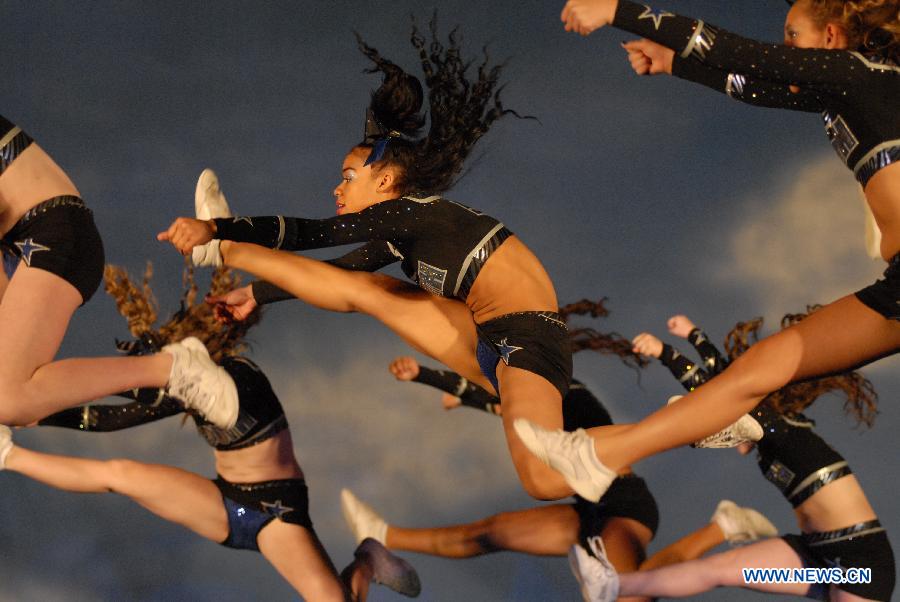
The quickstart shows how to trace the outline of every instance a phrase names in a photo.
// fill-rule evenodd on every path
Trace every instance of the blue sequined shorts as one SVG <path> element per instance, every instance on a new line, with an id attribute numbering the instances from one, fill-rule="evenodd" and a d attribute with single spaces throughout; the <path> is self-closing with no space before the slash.
<path id="1" fill-rule="evenodd" d="M 261 530 L 273 520 L 279 519 L 286 523 L 300 525 L 310 530 L 314 529 L 308 511 L 308 491 L 304 479 L 285 479 L 245 484 L 230 483 L 220 476 L 212 482 L 220 489 L 228 517 L 229 531 L 227 539 L 220 544 L 229 548 L 259 551 L 257 537 Z"/>

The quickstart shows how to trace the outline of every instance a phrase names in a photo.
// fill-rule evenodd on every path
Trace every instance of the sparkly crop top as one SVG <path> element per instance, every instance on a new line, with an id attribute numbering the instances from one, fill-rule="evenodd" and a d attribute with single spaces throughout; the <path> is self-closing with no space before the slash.
<path id="1" fill-rule="evenodd" d="M 501 222 L 476 210 L 438 196 L 422 198 L 407 196 L 378 203 L 358 212 L 325 219 L 307 219 L 278 216 L 266 217 L 241 217 L 216 219 L 217 238 L 259 244 L 270 248 L 288 250 L 307 250 L 362 242 L 366 244 L 329 263 L 351 270 L 374 271 L 400 260 L 403 272 L 425 290 L 437 295 L 465 300 L 481 268 L 493 252 L 511 233 Z M 259 304 L 286 298 L 270 285 L 254 283 L 254 297 Z"/>
<path id="2" fill-rule="evenodd" d="M 495 414 L 499 414 L 500 399 L 460 375 L 448 370 L 436 370 L 420 365 L 419 373 L 412 381 L 426 384 L 460 398 L 462 405 L 479 409 Z M 565 431 L 573 431 L 579 428 L 591 428 L 597 426 L 607 426 L 613 424 L 612 418 L 601 402 L 579 381 L 573 380 L 562 404 Z"/>
<path id="3" fill-rule="evenodd" d="M 756 444 L 759 466 L 766 479 L 776 485 L 793 507 L 797 507 L 821 488 L 837 479 L 852 473 L 846 461 L 821 438 L 812 431 L 813 422 L 801 414 L 785 417 L 762 403 L 749 413 L 762 427 L 764 435 Z M 688 337 L 703 359 L 703 368 L 666 344 L 660 359 L 687 390 L 693 390 L 723 370 L 727 364 L 719 351 L 699 329 L 694 329 Z"/>
<path id="4" fill-rule="evenodd" d="M 198 416 L 191 414 L 199 432 L 210 445 L 221 451 L 232 451 L 252 446 L 269 439 L 289 427 L 283 409 L 267 378 L 253 362 L 243 357 L 228 357 L 221 364 L 231 376 L 238 388 L 240 409 L 236 425 L 228 430 L 215 427 Z M 96 432 L 117 431 L 159 420 L 185 411 L 181 402 L 164 395 L 162 389 L 137 389 L 119 394 L 124 397 L 136 400 L 131 403 L 116 405 L 88 405 L 59 412 L 39 421 L 40 426 L 54 426 Z"/>
<path id="5" fill-rule="evenodd" d="M 6 169 L 21 153 L 26 148 L 33 142 L 32 138 L 19 128 L 0 115 L 0 176 Z"/>
<path id="6" fill-rule="evenodd" d="M 620 0 L 613 26 L 660 43 L 676 52 L 672 67 L 673 75 L 705 85 L 739 100 L 753 105 L 821 113 L 827 135 L 834 149 L 864 187 L 872 176 L 886 166 L 900 161 L 900 66 L 856 51 L 794 48 L 781 44 L 764 43 L 742 37 L 707 23 L 625 0 Z M 791 93 L 789 85 L 799 86 L 799 93 Z"/>

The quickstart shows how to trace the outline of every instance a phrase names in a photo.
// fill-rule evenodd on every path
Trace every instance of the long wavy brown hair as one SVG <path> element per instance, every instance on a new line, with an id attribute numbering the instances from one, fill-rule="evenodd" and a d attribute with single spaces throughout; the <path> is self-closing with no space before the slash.
<path id="1" fill-rule="evenodd" d="M 623 363 L 632 368 L 639 369 L 648 365 L 649 361 L 641 355 L 634 352 L 630 341 L 619 334 L 614 332 L 600 332 L 592 328 L 570 328 L 569 333 L 573 353 L 588 349 L 601 354 L 612 355 L 619 357 Z M 570 316 L 579 315 L 588 315 L 594 318 L 608 317 L 609 311 L 604 304 L 608 299 L 604 297 L 596 301 L 584 299 L 563 306 L 558 310 L 561 316 L 568 324 Z"/>
<path id="2" fill-rule="evenodd" d="M 247 348 L 244 338 L 248 330 L 259 322 L 261 312 L 255 311 L 245 320 L 225 326 L 216 321 L 212 306 L 199 297 L 193 266 L 187 265 L 182 276 L 183 290 L 179 309 L 158 327 L 154 328 L 158 315 L 158 303 L 149 284 L 153 274 L 152 265 L 148 262 L 140 283 L 136 283 L 122 266 L 105 265 L 104 276 L 106 292 L 115 300 L 119 313 L 127 320 L 130 333 L 137 338 L 147 334 L 153 334 L 164 344 L 177 342 L 188 336 L 197 337 L 205 344 L 213 361 L 220 362 L 225 356 L 237 354 Z M 219 268 L 213 273 L 208 294 L 218 295 L 234 289 L 240 282 L 239 277 L 229 269 Z"/>
<path id="3" fill-rule="evenodd" d="M 844 409 L 845 413 L 854 417 L 858 424 L 863 424 L 867 427 L 871 427 L 878 412 L 877 407 L 878 396 L 871 382 L 858 371 L 849 371 L 823 377 L 792 383 L 768 395 L 761 403 L 765 403 L 778 412 L 787 415 L 798 414 L 823 395 L 831 393 L 845 396 Z M 758 335 L 763 323 L 763 318 L 756 318 L 747 322 L 740 322 L 726 335 L 725 348 L 729 360 L 733 360 L 742 354 L 753 344 L 758 341 Z M 788 314 L 781 319 L 781 329 L 787 328 L 799 322 L 822 307 L 819 305 L 808 306 L 806 313 Z"/>

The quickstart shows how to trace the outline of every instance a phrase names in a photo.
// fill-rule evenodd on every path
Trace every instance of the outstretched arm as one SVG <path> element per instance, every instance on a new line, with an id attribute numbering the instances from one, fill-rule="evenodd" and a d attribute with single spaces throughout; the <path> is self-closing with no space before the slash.
<path id="1" fill-rule="evenodd" d="M 740 74 L 723 71 L 691 58 L 683 58 L 667 47 L 645 38 L 624 43 L 623 47 L 627 52 L 632 67 L 638 75 L 670 74 L 705 86 L 739 101 L 755 106 L 810 112 L 821 112 L 825 108 L 819 95 L 806 89 L 792 91 L 789 85 L 752 79 Z"/>
<path id="2" fill-rule="evenodd" d="M 458 399 L 462 405 L 482 410 L 497 415 L 501 414 L 501 409 L 499 399 L 477 385 L 470 382 L 465 378 L 449 370 L 436 370 L 420 365 L 413 357 L 399 357 L 394 360 L 389 367 L 390 372 L 399 380 L 411 381 L 432 386 Z M 445 404 L 448 410 L 453 406 L 449 404 Z"/>
<path id="3" fill-rule="evenodd" d="M 638 353 L 659 359 L 661 363 L 669 369 L 672 374 L 682 385 L 686 390 L 691 391 L 708 380 L 709 376 L 700 366 L 682 354 L 678 350 L 662 341 L 650 333 L 642 333 L 633 338 L 633 350 Z"/>
<path id="4" fill-rule="evenodd" d="M 143 400 L 119 405 L 88 405 L 64 410 L 38 421 L 39 426 L 53 426 L 91 432 L 109 432 L 121 430 L 160 420 L 184 412 L 182 403 L 169 397 L 163 397 L 155 405 L 149 397 L 157 390 L 140 390 L 136 396 L 132 391 L 121 395 L 134 399 L 143 397 Z"/>

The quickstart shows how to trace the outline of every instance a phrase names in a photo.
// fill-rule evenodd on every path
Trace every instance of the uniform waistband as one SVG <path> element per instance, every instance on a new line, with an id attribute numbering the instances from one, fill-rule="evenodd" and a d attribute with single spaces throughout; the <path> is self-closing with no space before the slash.
<path id="1" fill-rule="evenodd" d="M 801 535 L 804 542 L 809 546 L 815 546 L 828 544 L 849 539 L 855 537 L 865 536 L 884 531 L 885 530 L 878 519 L 863 522 L 844 528 L 826 532 L 819 532 L 805 533 Z"/>

